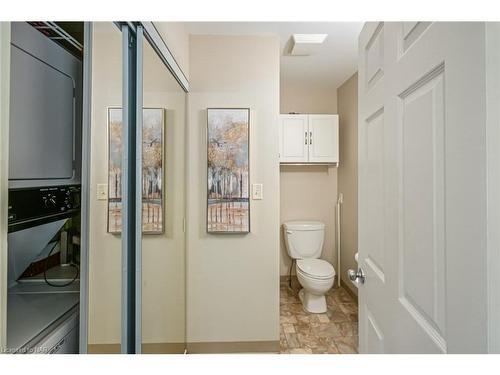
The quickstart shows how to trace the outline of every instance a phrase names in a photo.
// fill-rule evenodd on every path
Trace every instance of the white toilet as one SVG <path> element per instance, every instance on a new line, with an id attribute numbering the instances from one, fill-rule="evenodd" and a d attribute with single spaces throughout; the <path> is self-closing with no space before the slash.
<path id="1" fill-rule="evenodd" d="M 335 271 L 334 267 L 328 262 L 318 258 L 321 256 L 324 239 L 324 231 L 325 227 L 324 223 L 316 221 L 291 221 L 284 223 L 285 241 L 288 253 L 291 258 L 296 260 L 296 271 L 299 282 L 303 288 L 299 291 L 299 296 L 305 309 L 312 313 L 325 313 L 327 309 L 325 294 L 330 290 L 334 283 Z"/>

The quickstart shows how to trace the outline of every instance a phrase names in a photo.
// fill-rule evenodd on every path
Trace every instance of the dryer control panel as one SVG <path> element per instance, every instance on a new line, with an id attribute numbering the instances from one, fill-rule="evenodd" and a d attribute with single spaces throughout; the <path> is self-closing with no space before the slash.
<path id="1" fill-rule="evenodd" d="M 9 189 L 8 223 L 9 227 L 9 232 L 13 232 L 63 218 L 72 216 L 76 214 L 80 211 L 80 205 L 81 189 L 80 185 L 71 185 L 67 186 L 43 187 L 36 188 L 14 189 Z"/>

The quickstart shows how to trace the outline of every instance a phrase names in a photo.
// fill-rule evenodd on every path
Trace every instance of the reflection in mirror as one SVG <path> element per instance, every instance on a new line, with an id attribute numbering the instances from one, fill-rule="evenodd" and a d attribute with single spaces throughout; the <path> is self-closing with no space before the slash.
<path id="1" fill-rule="evenodd" d="M 183 222 L 185 213 L 184 190 L 184 177 L 185 98 L 186 94 L 146 40 L 144 40 L 143 51 L 143 166 L 142 259 L 142 353 L 184 353 L 185 343 L 185 245 Z"/>

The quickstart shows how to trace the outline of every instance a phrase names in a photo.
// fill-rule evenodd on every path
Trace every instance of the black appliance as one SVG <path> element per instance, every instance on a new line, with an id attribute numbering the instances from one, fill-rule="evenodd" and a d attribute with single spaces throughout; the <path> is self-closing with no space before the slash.
<path id="1" fill-rule="evenodd" d="M 81 198 L 81 185 L 67 185 L 65 186 L 58 186 L 31 188 L 9 189 L 8 222 L 8 231 L 9 233 L 33 227 L 50 222 L 74 216 L 80 212 Z"/>

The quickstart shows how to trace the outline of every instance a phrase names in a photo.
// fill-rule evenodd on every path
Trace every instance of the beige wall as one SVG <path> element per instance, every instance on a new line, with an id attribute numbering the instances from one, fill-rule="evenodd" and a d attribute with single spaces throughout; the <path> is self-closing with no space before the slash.
<path id="1" fill-rule="evenodd" d="M 353 256 L 357 251 L 358 227 L 357 223 L 358 211 L 357 199 L 358 185 L 357 153 L 358 149 L 357 129 L 358 125 L 358 79 L 357 72 L 342 85 L 338 89 L 339 134 L 340 160 L 341 162 L 338 171 L 338 191 L 343 194 L 343 203 L 341 209 L 341 278 L 350 289 L 357 294 L 357 290 L 349 281 L 346 275 L 348 268 L 356 269 L 357 265 Z"/>
<path id="2" fill-rule="evenodd" d="M 333 264 L 337 268 L 335 217 L 335 206 L 337 198 L 337 171 L 335 167 L 317 166 L 280 166 L 280 224 L 290 220 L 319 220 L 325 223 L 325 241 L 323 249 L 322 258 Z M 337 93 L 336 89 L 306 82 L 296 82 L 286 81 L 282 79 L 280 83 L 280 113 L 296 112 L 301 113 L 337 114 Z M 280 230 L 280 275 L 284 276 L 288 274 L 291 260 L 287 253 L 282 230 Z"/>
<path id="3" fill-rule="evenodd" d="M 337 92 L 335 88 L 323 86 L 307 82 L 296 82 L 286 81 L 282 79 L 280 83 L 280 113 L 284 114 L 293 112 L 300 113 L 329 114 L 337 114 Z"/>
<path id="4" fill-rule="evenodd" d="M 154 24 L 160 34 L 186 77 L 189 79 L 189 33 L 185 22 L 154 22 Z"/>
<path id="5" fill-rule="evenodd" d="M 143 280 L 142 284 L 143 302 L 143 343 L 170 343 L 185 342 L 185 272 L 183 220 L 185 214 L 184 199 L 184 177 L 185 95 L 177 86 L 166 69 L 147 44 L 144 48 L 144 106 L 166 108 L 165 153 L 165 202 L 165 233 L 160 235 L 145 235 L 143 241 Z M 121 34 L 112 23 L 94 23 L 93 44 L 92 89 L 91 178 L 89 280 L 89 344 L 115 344 L 120 342 L 121 330 L 121 240 L 120 236 L 107 233 L 107 201 L 96 199 L 96 184 L 107 184 L 107 106 L 121 106 Z"/>
<path id="6" fill-rule="evenodd" d="M 279 88 L 279 42 L 276 37 L 230 36 L 209 36 L 198 35 L 190 37 L 190 78 L 191 90 L 188 103 L 188 143 L 187 210 L 188 214 L 187 253 L 187 343 L 212 342 L 278 341 L 279 336 L 279 203 L 277 199 L 279 192 L 278 139 Z M 206 107 L 250 107 L 250 183 L 263 183 L 265 199 L 251 202 L 251 233 L 244 235 L 215 235 L 206 233 L 206 192 L 207 188 L 206 127 Z"/>
<path id="7" fill-rule="evenodd" d="M 183 225 L 185 214 L 185 147 L 186 95 L 148 43 L 144 45 L 144 80 L 143 101 L 145 107 L 166 108 L 164 148 L 164 233 L 160 235 L 148 235 L 143 237 L 142 246 L 143 258 L 142 281 L 142 330 L 144 343 L 185 343 L 185 268 L 185 235 Z"/>
<path id="8" fill-rule="evenodd" d="M 0 22 L 0 348 L 6 347 L 7 280 L 7 239 L 8 193 L 8 163 L 9 115 L 10 77 L 10 23 L 6 22 Z"/>
<path id="9" fill-rule="evenodd" d="M 335 206 L 337 198 L 337 168 L 328 166 L 280 166 L 280 219 L 281 223 L 291 220 L 319 220 L 325 223 L 325 241 L 321 258 L 328 261 L 337 269 L 337 263 L 335 235 Z M 280 275 L 288 275 L 291 259 L 288 255 L 284 241 L 282 228 L 280 234 Z"/>

